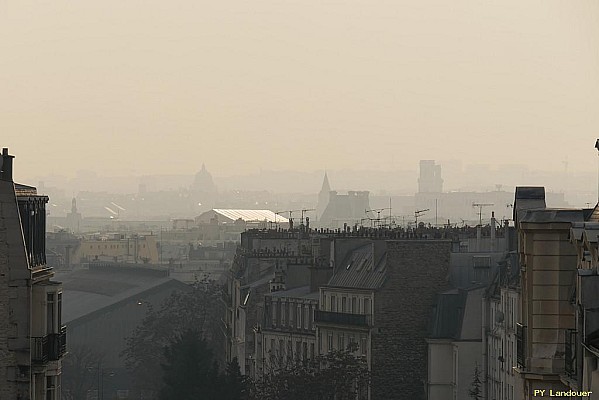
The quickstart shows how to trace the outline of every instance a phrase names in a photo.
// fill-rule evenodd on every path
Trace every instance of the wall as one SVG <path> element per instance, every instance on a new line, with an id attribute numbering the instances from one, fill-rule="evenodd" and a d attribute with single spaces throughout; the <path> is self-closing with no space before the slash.
<path id="1" fill-rule="evenodd" d="M 26 396 L 30 390 L 28 365 L 30 364 L 29 341 L 30 300 L 31 292 L 27 281 L 31 276 L 28 266 L 13 182 L 0 179 L 0 399 L 15 399 L 18 393 Z M 24 371 L 24 376 L 17 381 L 17 377 Z M 20 372 L 19 364 L 25 368 Z"/>
<path id="2" fill-rule="evenodd" d="M 440 339 L 442 340 L 429 339 L 428 354 L 428 360 L 429 370 L 427 379 L 428 389 L 428 400 L 447 400 L 452 399 L 453 395 L 453 346 L 450 339 Z"/>
<path id="3" fill-rule="evenodd" d="M 388 249 L 387 258 L 387 279 L 381 290 L 376 294 L 375 315 L 384 315 L 384 318 L 377 318 L 374 332 L 372 336 L 372 398 L 380 400 L 401 398 L 419 400 L 426 398 L 425 385 L 427 374 L 427 345 L 425 338 L 428 332 L 427 325 L 436 294 L 447 289 L 448 284 L 447 280 L 451 247 L 451 242 L 443 240 L 399 240 L 387 242 Z"/>

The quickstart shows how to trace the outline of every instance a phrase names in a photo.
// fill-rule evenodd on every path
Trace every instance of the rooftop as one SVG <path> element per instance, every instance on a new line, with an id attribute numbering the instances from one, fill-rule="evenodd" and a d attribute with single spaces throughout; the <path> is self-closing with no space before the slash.
<path id="1" fill-rule="evenodd" d="M 55 273 L 55 279 L 63 282 L 63 297 L 62 316 L 63 322 L 69 323 L 109 307 L 114 306 L 121 302 L 136 298 L 141 301 L 145 292 L 167 285 L 174 285 L 186 288 L 185 284 L 167 276 L 161 276 L 155 273 L 145 273 L 139 270 L 111 268 L 93 268 L 86 270 L 80 270 L 72 272 L 59 272 Z"/>
<path id="2" fill-rule="evenodd" d="M 280 298 L 284 297 L 289 298 L 315 299 L 319 299 L 319 291 L 310 292 L 310 286 L 309 285 L 282 291 L 273 292 L 268 295 L 276 298 Z"/>
<path id="3" fill-rule="evenodd" d="M 326 286 L 329 287 L 342 287 L 371 290 L 380 288 L 384 283 L 386 275 L 386 252 L 377 257 L 374 250 L 374 244 L 368 243 L 351 252 L 341 264 L 329 281 Z"/>
<path id="4" fill-rule="evenodd" d="M 523 210 L 520 221 L 524 223 L 553 223 L 566 222 L 570 223 L 575 222 L 584 222 L 584 214 L 582 209 L 572 209 L 550 208 L 546 208 L 544 209 L 537 209 Z"/>
<path id="5" fill-rule="evenodd" d="M 269 210 L 253 210 L 231 209 L 213 209 L 213 211 L 223 216 L 232 220 L 236 220 L 240 219 L 246 222 L 257 221 L 263 222 L 264 221 L 269 222 L 288 223 L 288 219 L 273 212 Z"/>

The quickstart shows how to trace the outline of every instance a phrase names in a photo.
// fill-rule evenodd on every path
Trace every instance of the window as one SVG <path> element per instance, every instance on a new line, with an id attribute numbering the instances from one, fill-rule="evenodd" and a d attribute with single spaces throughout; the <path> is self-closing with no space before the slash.
<path id="1" fill-rule="evenodd" d="M 303 305 L 299 304 L 297 306 L 297 328 L 300 329 L 301 329 L 302 325 L 302 306 Z"/>
<path id="2" fill-rule="evenodd" d="M 281 304 L 281 309 L 280 307 L 281 313 L 280 317 L 281 319 L 281 326 L 285 326 L 286 324 L 286 317 L 285 315 L 286 305 L 283 301 Z"/>
<path id="3" fill-rule="evenodd" d="M 279 360 L 282 361 L 284 357 L 284 340 L 280 339 L 282 340 L 279 340 Z"/>
<path id="4" fill-rule="evenodd" d="M 62 325 L 62 292 L 61 292 L 59 293 L 58 294 L 58 305 L 57 312 L 58 318 L 57 317 L 58 327 L 59 331 Z"/>
<path id="5" fill-rule="evenodd" d="M 56 333 L 55 326 L 55 293 L 47 293 L 47 334 L 54 333 Z"/>
<path id="6" fill-rule="evenodd" d="M 345 339 L 343 334 L 339 334 L 338 337 L 338 350 L 341 351 L 345 349 Z"/>
<path id="7" fill-rule="evenodd" d="M 304 327 L 307 331 L 309 324 L 310 310 L 307 304 L 304 307 Z"/>
<path id="8" fill-rule="evenodd" d="M 367 339 L 366 337 L 362 337 L 361 340 L 360 348 L 362 356 L 363 355 L 367 355 L 367 347 L 368 349 L 367 343 Z"/>
<path id="9" fill-rule="evenodd" d="M 344 313 L 346 312 L 346 305 L 347 305 L 346 303 L 347 301 L 346 297 L 342 297 L 341 302 L 341 312 Z"/>
<path id="10" fill-rule="evenodd" d="M 370 315 L 371 313 L 370 299 L 368 298 L 364 298 L 364 314 L 366 315 Z"/>
<path id="11" fill-rule="evenodd" d="M 301 341 L 297 341 L 296 344 L 296 355 L 295 353 L 296 359 L 300 359 L 302 352 L 302 343 Z"/>
<path id="12" fill-rule="evenodd" d="M 327 351 L 329 351 L 329 352 L 334 350 L 333 345 L 333 335 L 334 334 L 330 333 L 328 335 L 328 346 Z"/>
<path id="13" fill-rule="evenodd" d="M 277 309 L 278 303 L 276 302 L 272 302 L 272 308 L 271 306 L 272 312 L 272 326 L 275 327 L 276 327 L 277 323 Z"/>
<path id="14" fill-rule="evenodd" d="M 293 313 L 294 307 L 294 303 L 289 302 L 289 326 L 292 327 L 293 327 L 294 317 Z"/>
<path id="15" fill-rule="evenodd" d="M 302 358 L 304 361 L 308 359 L 308 346 L 307 342 L 303 342 L 302 345 Z"/>
<path id="16" fill-rule="evenodd" d="M 310 358 L 313 359 L 315 355 L 314 353 L 315 351 L 315 347 L 314 343 L 311 343 L 310 346 Z"/>
<path id="17" fill-rule="evenodd" d="M 323 334 L 324 333 L 320 332 L 319 337 L 318 344 L 319 342 L 319 353 L 322 354 L 323 352 L 323 343 L 324 341 Z"/>
<path id="18" fill-rule="evenodd" d="M 356 297 L 352 297 L 351 300 L 351 312 L 353 313 L 357 313 L 360 311 L 357 308 L 357 299 Z"/>
<path id="19" fill-rule="evenodd" d="M 336 297 L 331 295 L 330 300 L 331 298 L 330 311 L 335 312 L 337 311 Z"/>
<path id="20" fill-rule="evenodd" d="M 292 341 L 290 340 L 288 340 L 287 347 L 287 361 L 292 361 L 293 359 L 293 354 Z"/>
<path id="21" fill-rule="evenodd" d="M 56 377 L 54 376 L 47 376 L 46 379 L 46 400 L 53 400 L 55 399 L 56 387 L 55 381 Z"/>

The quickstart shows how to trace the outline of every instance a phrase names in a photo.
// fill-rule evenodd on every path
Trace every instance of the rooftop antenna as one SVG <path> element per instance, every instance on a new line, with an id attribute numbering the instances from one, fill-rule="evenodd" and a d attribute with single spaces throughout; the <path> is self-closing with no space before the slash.
<path id="1" fill-rule="evenodd" d="M 303 210 L 287 210 L 283 211 L 278 211 L 274 213 L 280 215 L 283 213 L 287 213 L 289 214 L 288 221 L 290 227 L 294 226 L 293 225 L 292 213 L 301 211 Z M 303 218 L 303 215 L 302 216 Z"/>
<path id="2" fill-rule="evenodd" d="M 371 218 L 371 222 L 373 219 L 380 227 L 380 222 L 381 218 L 380 216 L 382 211 L 389 210 L 391 209 L 389 208 L 382 208 L 380 209 L 365 209 L 365 214 L 367 214 L 370 212 L 375 212 L 377 213 L 377 217 L 378 218 L 374 219 Z"/>
<path id="3" fill-rule="evenodd" d="M 474 207 L 478 207 L 479 209 L 478 213 L 479 215 L 479 223 L 482 227 L 482 208 L 485 207 L 492 206 L 495 204 L 489 203 L 477 203 L 473 202 L 472 205 Z"/>
<path id="4" fill-rule="evenodd" d="M 300 210 L 301 212 L 301 223 L 303 226 L 304 222 L 304 214 L 310 211 L 315 211 L 315 209 L 304 209 Z"/>
<path id="5" fill-rule="evenodd" d="M 418 227 L 418 220 L 419 216 L 423 215 L 428 211 L 430 211 L 430 209 L 423 209 L 421 210 L 416 210 L 414 213 L 416 227 Z"/>

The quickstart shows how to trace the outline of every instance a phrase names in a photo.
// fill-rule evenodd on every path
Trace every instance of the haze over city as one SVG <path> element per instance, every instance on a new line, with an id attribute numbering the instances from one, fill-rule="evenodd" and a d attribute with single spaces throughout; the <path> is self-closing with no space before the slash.
<path id="1" fill-rule="evenodd" d="M 0 129 L 4 143 L 19 157 L 16 178 L 28 182 L 46 174 L 74 177 L 78 170 L 96 171 L 100 176 L 175 174 L 192 176 L 204 162 L 215 176 L 240 176 L 264 170 L 318 171 L 318 185 L 324 170 L 416 171 L 419 159 L 461 160 L 462 164 L 519 165 L 535 170 L 596 174 L 596 151 L 592 148 L 599 124 L 599 2 L 526 1 L 476 2 L 469 1 L 285 2 L 266 0 L 247 2 L 174 1 L 107 1 L 99 2 L 3 2 L 0 6 L 0 88 Z"/>
<path id="2" fill-rule="evenodd" d="M 541 397 L 599 400 L 599 0 L 515 0 L 257 0 L 249 1 L 163 0 L 43 1 L 0 1 L 0 400 L 535 400 Z"/>

